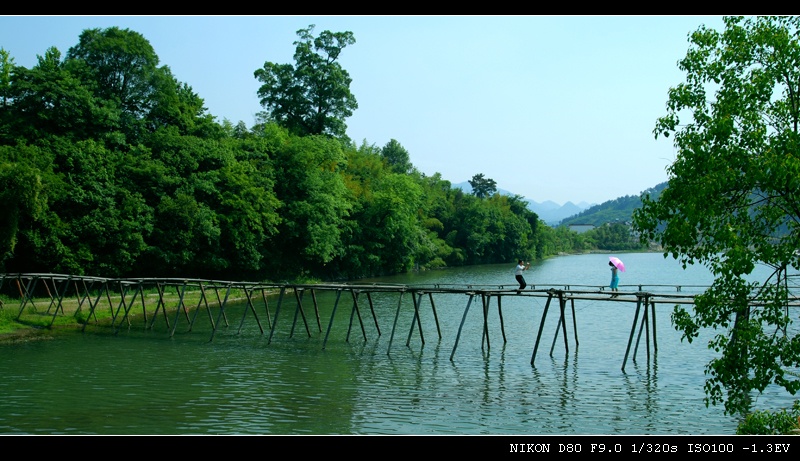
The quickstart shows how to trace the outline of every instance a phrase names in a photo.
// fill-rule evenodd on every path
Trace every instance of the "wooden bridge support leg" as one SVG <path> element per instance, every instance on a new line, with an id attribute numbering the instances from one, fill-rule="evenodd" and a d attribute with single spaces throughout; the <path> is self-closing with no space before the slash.
<path id="1" fill-rule="evenodd" d="M 208 303 L 204 286 L 202 282 L 198 286 L 200 293 L 200 298 L 196 307 L 190 323 L 188 331 L 192 331 L 195 322 L 199 313 L 201 306 L 204 305 L 207 314 L 212 328 L 214 327 L 214 322 L 212 314 Z M 263 336 L 263 329 L 262 334 Z"/>
<path id="2" fill-rule="evenodd" d="M 188 314 L 184 301 L 185 294 L 187 286 L 187 282 L 185 280 L 180 288 L 176 287 L 176 291 L 178 291 L 179 295 L 179 299 L 174 324 L 170 333 L 170 337 L 173 337 L 177 328 L 178 323 L 181 313 L 185 314 L 188 324 L 190 321 Z"/>
<path id="3" fill-rule="evenodd" d="M 188 308 L 185 304 L 185 293 L 188 285 L 188 281 L 184 281 L 182 286 L 180 290 L 176 287 L 176 291 L 179 291 L 179 296 L 178 313 L 183 312 L 188 324 L 190 320 Z M 177 316 L 175 322 L 177 325 Z"/>
<path id="4" fill-rule="evenodd" d="M 55 308 L 53 318 L 52 316 L 50 327 L 52 327 L 59 312 L 60 311 L 62 315 L 64 314 L 63 305 L 63 298 L 67 291 L 70 283 L 72 279 L 72 276 L 68 276 L 63 285 L 62 290 L 59 291 L 55 280 L 53 280 L 53 286 L 55 293 L 55 299 L 57 303 Z"/>
<path id="5" fill-rule="evenodd" d="M 412 296 L 414 307 L 414 316 L 412 320 L 410 329 L 406 344 L 407 347 L 410 346 L 410 341 L 414 330 L 415 324 L 419 327 L 420 337 L 423 347 L 425 343 L 423 332 L 421 325 L 421 321 L 419 313 L 420 308 L 419 307 L 421 303 L 421 299 L 424 293 L 420 292 L 421 293 L 412 293 L 418 296 Z"/>
<path id="6" fill-rule="evenodd" d="M 645 338 L 647 350 L 647 360 L 650 361 L 650 324 L 651 318 L 653 326 L 652 328 L 653 348 L 654 352 L 657 351 L 656 338 L 655 312 L 654 303 L 650 302 L 649 295 L 644 295 L 644 313 L 637 340 L 636 347 L 634 351 L 633 359 L 634 363 L 636 356 L 643 329 L 645 332 Z M 650 311 L 648 311 L 648 307 L 650 307 Z"/>
<path id="7" fill-rule="evenodd" d="M 387 350 L 387 355 L 389 355 L 389 350 L 390 352 L 398 320 L 400 311 L 402 304 L 403 296 L 406 290 L 401 290 L 399 294 L 398 303 L 391 333 Z"/>
<path id="8" fill-rule="evenodd" d="M 300 289 L 294 288 L 295 296 L 297 303 L 293 322 L 290 334 L 292 338 L 297 319 L 299 313 L 304 323 L 308 338 L 312 337 L 311 336 L 310 331 L 307 320 L 302 304 L 302 300 L 304 293 L 304 289 Z"/>
<path id="9" fill-rule="evenodd" d="M 502 296 L 497 296 L 498 308 L 499 320 L 504 344 L 505 344 L 507 343 L 507 339 L 504 327 L 504 320 L 502 312 L 502 307 L 501 303 L 502 299 Z"/>
<path id="10" fill-rule="evenodd" d="M 636 332 L 636 327 L 641 307 L 642 301 L 641 296 L 637 300 L 637 305 L 633 321 L 628 343 L 625 355 L 621 369 L 624 373 L 627 361 L 635 332 Z"/>
<path id="11" fill-rule="evenodd" d="M 534 366 L 535 359 L 538 349 L 542 333 L 549 307 L 553 297 L 554 292 L 551 291 L 548 296 L 542 316 L 536 340 L 531 359 L 531 365 Z"/>
<path id="12" fill-rule="evenodd" d="M 38 277 L 34 276 L 28 279 L 28 283 L 23 287 L 20 281 L 20 277 L 16 280 L 21 299 L 18 315 L 16 319 L 19 320 L 28 302 L 30 302 L 35 310 L 35 306 L 32 293 L 37 281 L 38 281 Z"/>
<path id="13" fill-rule="evenodd" d="M 150 328 L 152 328 L 158 316 L 159 310 L 160 312 L 163 308 L 163 312 L 166 312 L 166 306 L 164 300 L 164 293 L 161 285 L 158 281 L 155 284 L 156 292 L 157 290 L 158 299 L 156 303 L 156 307 L 153 314 L 150 325 Z"/>
<path id="14" fill-rule="evenodd" d="M 75 314 L 76 318 L 82 311 L 83 303 L 89 301 L 90 296 L 88 288 L 85 280 L 81 280 L 83 287 L 83 294 L 81 290 L 78 285 L 78 281 L 74 281 L 76 300 L 78 304 Z"/>
<path id="15" fill-rule="evenodd" d="M 559 329 L 563 330 L 565 350 L 565 353 L 569 353 L 568 340 L 566 333 L 566 320 L 565 316 L 566 304 L 566 300 L 563 296 L 563 292 L 559 292 L 559 301 L 560 315 L 558 320 L 554 337 L 553 342 L 551 346 L 550 355 L 552 357 L 556 341 L 559 335 Z M 574 321 L 574 314 L 573 319 Z"/>
<path id="16" fill-rule="evenodd" d="M 485 344 L 487 349 L 490 349 L 488 329 L 488 306 L 490 297 L 485 294 L 486 293 L 481 293 L 481 297 L 483 312 L 483 319 L 482 342 L 482 351 Z"/>
<path id="17" fill-rule="evenodd" d="M 378 323 L 376 314 L 374 308 L 374 304 L 371 295 L 370 291 L 366 292 L 366 293 L 370 309 L 377 332 L 378 336 L 381 336 L 381 331 Z"/>
<path id="18" fill-rule="evenodd" d="M 657 337 L 656 318 L 655 303 L 647 297 L 650 304 L 651 310 L 651 315 L 653 328 L 652 332 L 653 342 L 653 349 L 656 354 L 657 352 Z"/>
<path id="19" fill-rule="evenodd" d="M 640 324 L 635 347 L 633 352 L 632 361 L 636 364 L 636 356 L 638 352 L 638 348 L 641 341 L 642 333 L 645 332 L 646 354 L 647 359 L 649 363 L 650 357 L 650 348 L 649 321 L 648 300 L 645 298 L 642 319 Z"/>
<path id="20" fill-rule="evenodd" d="M 218 328 L 220 324 L 220 321 L 223 317 L 225 320 L 225 327 L 229 326 L 226 315 L 225 310 L 232 288 L 231 284 L 227 284 L 225 296 L 220 302 L 220 310 L 218 314 L 216 323 L 214 325 L 211 336 L 208 342 L 212 341 Z M 217 299 L 220 300 L 219 295 L 217 291 Z"/>
<path id="21" fill-rule="evenodd" d="M 268 323 L 268 327 L 271 328 L 272 324 L 271 315 L 269 309 L 268 302 L 268 298 L 266 294 L 266 290 L 263 288 L 261 289 L 262 299 L 263 299 Z"/>
<path id="22" fill-rule="evenodd" d="M 167 328 L 170 328 L 170 324 L 168 316 L 165 298 L 165 286 L 160 283 L 156 283 L 156 288 L 158 295 L 158 302 L 151 321 L 150 328 L 154 327 L 154 324 L 157 319 L 159 310 L 161 310 L 164 321 Z"/>
<path id="23" fill-rule="evenodd" d="M 85 280 L 81 280 L 83 290 L 78 286 L 78 281 L 74 281 L 75 293 L 78 304 L 75 314 L 76 318 L 82 313 L 84 301 L 91 306 L 91 295 L 88 287 Z"/>
<path id="24" fill-rule="evenodd" d="M 570 301 L 573 321 L 573 325 L 574 337 L 576 344 L 576 350 L 579 345 L 579 342 L 577 328 L 577 322 L 575 308 L 575 302 L 574 298 L 571 298 Z"/>
<path id="25" fill-rule="evenodd" d="M 240 326 L 237 332 L 239 335 L 243 327 L 248 308 L 250 309 L 254 316 L 262 335 L 263 335 L 264 331 L 262 325 L 258 316 L 255 308 L 252 302 L 252 291 L 245 286 L 241 287 L 244 291 L 247 299 L 247 305 L 243 310 L 243 315 L 241 321 Z"/>
<path id="26" fill-rule="evenodd" d="M 322 332 L 321 322 L 320 317 L 317 299 L 316 296 L 316 292 L 313 288 L 311 289 L 310 289 L 316 317 L 318 328 L 318 332 Z"/>
<path id="27" fill-rule="evenodd" d="M 471 293 L 468 300 L 457 334 L 453 349 L 451 353 L 450 360 L 452 363 L 454 355 L 456 351 L 466 317 L 472 302 L 476 294 Z"/>
<path id="28" fill-rule="evenodd" d="M 83 325 L 81 331 L 85 331 L 86 326 L 88 323 L 90 318 L 93 317 L 95 318 L 95 322 L 97 322 L 97 318 L 95 314 L 95 311 L 101 297 L 102 297 L 104 290 L 108 296 L 107 282 L 102 282 L 101 286 L 97 296 L 92 304 L 91 298 L 89 298 L 89 314 L 86 321 Z M 87 287 L 86 295 L 89 296 L 89 291 Z M 113 314 L 113 307 L 112 312 Z"/>
<path id="29" fill-rule="evenodd" d="M 143 283 L 139 283 L 138 285 L 138 289 L 142 306 L 142 311 L 144 322 L 145 322 L 145 326 L 147 326 L 147 321 L 148 315 L 146 305 L 145 295 L 143 291 L 144 289 Z"/>
<path id="30" fill-rule="evenodd" d="M 353 300 L 353 307 L 351 313 L 346 342 L 349 342 L 350 333 L 352 328 L 355 313 L 359 321 L 361 327 L 362 335 L 365 342 L 367 339 L 365 329 L 361 315 L 358 303 L 358 297 L 360 293 L 358 290 L 354 290 L 350 289 Z"/>
<path id="31" fill-rule="evenodd" d="M 335 315 L 341 295 L 341 289 L 337 289 L 337 293 L 334 305 L 332 311 L 331 316 L 323 343 L 323 350 L 325 349 L 327 342 L 333 323 Z M 277 318 L 277 311 L 276 313 L 276 320 Z"/>
<path id="32" fill-rule="evenodd" d="M 133 294 L 129 302 L 125 300 L 130 289 L 130 285 L 125 285 L 124 289 L 121 289 L 121 298 L 120 303 L 118 307 L 118 313 L 120 308 L 124 308 L 124 314 L 117 327 L 115 331 L 115 334 L 119 332 L 119 331 L 122 326 L 122 322 L 125 320 L 129 328 L 131 325 L 131 318 L 130 311 L 133 307 L 136 298 L 140 292 L 139 286 L 135 287 Z"/>
<path id="33" fill-rule="evenodd" d="M 100 300 L 103 296 L 104 291 L 108 300 L 108 306 L 111 311 L 111 324 L 114 325 L 114 306 L 111 305 L 111 296 L 108 292 L 108 283 L 107 281 L 100 284 L 100 289 L 97 293 L 97 299 L 96 297 L 93 304 L 89 299 L 89 314 L 86 318 L 86 321 L 80 331 L 85 331 L 90 318 L 94 317 L 95 324 L 97 321 L 97 317 L 94 312 L 100 302 Z M 87 297 L 89 295 L 89 291 L 87 289 L 86 293 Z"/>
<path id="34" fill-rule="evenodd" d="M 56 296 L 53 295 L 49 287 L 48 283 L 48 278 L 42 278 L 42 282 L 49 298 L 50 298 L 50 302 L 46 311 L 45 310 L 46 315 L 50 313 L 50 311 L 56 303 Z M 58 295 L 58 290 L 54 276 L 49 278 L 49 279 L 53 284 L 53 289 Z"/>
<path id="35" fill-rule="evenodd" d="M 431 302 L 432 310 L 436 326 L 439 339 L 443 338 L 442 337 L 439 323 L 434 300 L 433 295 L 434 294 L 429 292 L 428 294 L 430 302 Z"/>
<path id="36" fill-rule="evenodd" d="M 216 298 L 218 302 L 218 304 L 221 308 L 224 304 L 219 294 L 219 287 L 216 285 L 214 285 L 214 290 Z M 224 309 L 221 309 L 220 313 L 221 313 L 222 318 L 225 322 L 225 326 L 227 327 L 229 326 L 229 322 L 227 318 L 227 314 L 224 311 Z M 230 291 L 230 286 L 228 286 L 228 294 Z M 226 294 L 226 298 L 227 300 L 227 296 Z M 219 317 L 218 315 L 218 319 L 219 321 Z"/>
<path id="37" fill-rule="evenodd" d="M 276 308 L 274 319 L 268 340 L 268 344 L 271 343 L 271 339 L 272 339 L 277 322 L 278 317 L 280 309 L 285 292 L 285 286 L 282 286 L 280 290 L 278 302 Z"/>

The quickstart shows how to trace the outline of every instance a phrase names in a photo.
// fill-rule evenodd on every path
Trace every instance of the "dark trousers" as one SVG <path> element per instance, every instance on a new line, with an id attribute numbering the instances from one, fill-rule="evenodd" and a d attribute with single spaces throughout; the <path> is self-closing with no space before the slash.
<path id="1" fill-rule="evenodd" d="M 519 289 L 525 289 L 527 285 L 525 280 L 523 276 L 521 275 L 516 275 L 515 277 L 516 279 L 519 283 Z"/>

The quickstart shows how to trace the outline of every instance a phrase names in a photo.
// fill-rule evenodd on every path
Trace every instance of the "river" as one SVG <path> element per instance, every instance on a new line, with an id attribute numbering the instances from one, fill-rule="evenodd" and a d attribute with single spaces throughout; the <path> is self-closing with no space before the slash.
<path id="1" fill-rule="evenodd" d="M 403 309 L 397 317 L 398 295 L 374 294 L 374 305 L 380 331 L 364 316 L 366 341 L 358 327 L 348 331 L 351 308 L 340 308 L 327 340 L 325 328 L 333 310 L 321 308 L 323 332 L 311 327 L 310 335 L 292 323 L 292 309 L 284 308 L 271 341 L 252 320 L 240 329 L 234 309 L 230 328 L 210 338 L 208 328 L 179 329 L 172 337 L 164 326 L 148 329 L 137 323 L 117 333 L 93 327 L 49 340 L 0 345 L 0 434 L 67 435 L 173 435 L 196 434 L 291 435 L 597 435 L 688 435 L 735 434 L 737 420 L 704 403 L 704 366 L 712 356 L 703 336 L 691 344 L 682 340 L 669 321 L 672 305 L 656 305 L 658 351 L 638 350 L 622 370 L 636 303 L 582 300 L 575 303 L 576 339 L 570 330 L 566 348 L 561 337 L 554 341 L 555 328 L 545 328 L 534 366 L 530 361 L 546 297 L 510 296 L 502 298 L 505 341 L 501 333 L 497 309 L 490 309 L 488 345 L 481 337 L 482 313 L 474 307 L 465 318 L 467 295 L 435 295 L 435 311 L 429 303 L 420 304 L 421 330 L 410 330 L 413 310 Z M 712 283 L 710 275 L 702 266 L 682 269 L 678 263 L 657 253 L 616 254 L 627 264 L 620 281 L 620 291 L 654 290 L 653 284 L 669 291 Z M 550 286 L 607 286 L 610 276 L 607 253 L 555 257 L 534 265 L 524 274 L 532 289 Z M 514 260 L 507 264 L 456 268 L 359 281 L 392 284 L 485 285 L 514 287 Z M 772 388 L 755 401 L 763 409 L 789 408 L 795 398 Z M 331 305 L 330 295 L 320 294 L 320 306 Z M 456 351 L 453 347 L 465 317 Z M 439 320 L 441 339 L 434 324 Z"/>

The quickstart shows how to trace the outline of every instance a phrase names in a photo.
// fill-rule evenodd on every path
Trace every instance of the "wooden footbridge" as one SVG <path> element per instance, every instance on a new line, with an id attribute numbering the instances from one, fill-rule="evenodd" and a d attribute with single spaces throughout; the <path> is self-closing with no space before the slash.
<path id="1" fill-rule="evenodd" d="M 635 303 L 635 311 L 622 368 L 623 372 L 632 351 L 634 361 L 643 337 L 648 360 L 651 349 L 657 352 L 656 323 L 656 303 L 693 304 L 695 294 L 703 291 L 700 286 L 631 286 L 632 291 L 619 291 L 615 297 L 603 287 L 532 285 L 519 292 L 516 285 L 482 286 L 405 285 L 379 284 L 281 284 L 171 278 L 118 279 L 43 273 L 0 274 L 0 294 L 13 293 L 12 299 L 19 295 L 19 305 L 13 306 L 0 300 L 0 309 L 16 309 L 18 321 L 27 312 L 48 316 L 51 328 L 58 317 L 71 314 L 84 331 L 89 324 L 99 324 L 98 313 L 109 321 L 115 333 L 125 326 L 130 327 L 140 308 L 145 328 L 152 329 L 158 318 L 162 317 L 170 336 L 174 335 L 182 317 L 188 324 L 188 331 L 205 316 L 211 328 L 210 342 L 220 328 L 231 328 L 227 308 L 234 303 L 245 303 L 237 332 L 241 332 L 248 315 L 252 316 L 262 335 L 268 335 L 268 344 L 272 341 L 281 312 L 293 297 L 294 310 L 290 336 L 294 334 L 300 318 L 307 335 L 312 336 L 310 322 L 314 323 L 319 333 L 323 331 L 317 294 L 321 292 L 335 292 L 335 298 L 322 346 L 326 346 L 342 296 L 351 299 L 347 337 L 348 342 L 357 319 L 363 339 L 367 340 L 362 307 L 364 297 L 377 332 L 381 335 L 372 295 L 376 293 L 394 293 L 399 296 L 389 341 L 389 351 L 395 338 L 405 296 L 409 295 L 413 303 L 413 315 L 406 341 L 407 348 L 416 330 L 424 345 L 420 310 L 425 298 L 429 300 L 438 337 L 442 338 L 434 295 L 440 296 L 454 294 L 467 295 L 467 300 L 450 357 L 454 359 L 468 312 L 479 300 L 483 315 L 482 345 L 489 347 L 489 311 L 492 300 L 496 299 L 503 342 L 506 338 L 502 309 L 503 298 L 511 297 L 535 297 L 546 298 L 530 362 L 533 366 L 539 350 L 546 319 L 554 302 L 558 321 L 550 352 L 551 357 L 559 335 L 563 334 L 564 347 L 568 352 L 567 314 L 571 313 L 573 335 L 576 346 L 579 342 L 575 312 L 575 301 L 597 301 Z M 313 317 L 309 320 L 308 303 L 313 306 Z"/>

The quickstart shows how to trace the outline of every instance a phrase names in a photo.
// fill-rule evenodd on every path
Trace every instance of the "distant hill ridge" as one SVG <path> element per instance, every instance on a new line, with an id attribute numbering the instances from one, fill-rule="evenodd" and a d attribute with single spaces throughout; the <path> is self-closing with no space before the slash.
<path id="1" fill-rule="evenodd" d="M 641 207 L 641 195 L 648 192 L 654 199 L 667 185 L 666 181 L 635 196 L 626 196 L 607 201 L 601 204 L 590 204 L 584 201 L 577 204 L 570 202 L 561 205 L 549 200 L 540 203 L 529 199 L 525 199 L 530 209 L 538 215 L 540 219 L 551 226 L 579 224 L 588 224 L 597 226 L 610 222 L 631 222 L 633 210 Z M 472 188 L 468 181 L 453 185 L 468 193 L 472 193 Z M 517 195 L 509 191 L 498 188 L 497 192 L 504 195 Z"/>

